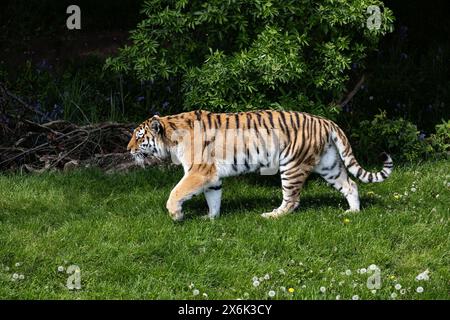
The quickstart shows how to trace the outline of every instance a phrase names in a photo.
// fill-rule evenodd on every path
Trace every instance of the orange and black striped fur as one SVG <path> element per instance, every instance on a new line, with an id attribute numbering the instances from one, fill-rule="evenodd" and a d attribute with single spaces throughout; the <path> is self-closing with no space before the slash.
<path id="1" fill-rule="evenodd" d="M 182 206 L 183 202 L 200 193 L 204 192 L 209 208 L 208 218 L 216 218 L 220 211 L 222 178 L 258 170 L 280 171 L 283 197 L 282 204 L 276 209 L 263 215 L 263 217 L 278 217 L 293 211 L 298 207 L 301 188 L 311 172 L 316 172 L 345 196 L 349 204 L 349 211 L 360 211 L 360 205 L 357 186 L 348 176 L 347 171 L 363 182 L 381 182 L 391 174 L 393 166 L 391 158 L 385 154 L 384 167 L 380 172 L 373 173 L 365 170 L 359 165 L 353 154 L 348 140 L 343 131 L 332 121 L 306 113 L 268 110 L 264 111 L 233 113 L 213 113 L 205 111 L 193 111 L 165 117 L 155 116 L 145 121 L 134 130 L 128 148 L 138 162 L 142 162 L 145 156 L 152 156 L 163 159 L 170 158 L 183 166 L 185 174 L 170 194 L 166 207 L 174 221 L 183 219 Z"/>

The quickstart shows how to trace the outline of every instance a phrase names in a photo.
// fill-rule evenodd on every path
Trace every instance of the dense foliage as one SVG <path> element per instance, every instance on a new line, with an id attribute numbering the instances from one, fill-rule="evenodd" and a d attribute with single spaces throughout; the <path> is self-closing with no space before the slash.
<path id="1" fill-rule="evenodd" d="M 367 53 L 376 47 L 380 38 L 392 29 L 393 14 L 381 1 L 355 0 L 298 1 L 266 0 L 247 1 L 239 0 L 186 1 L 149 0 L 144 3 L 143 12 L 146 17 L 131 34 L 132 45 L 123 48 L 118 57 L 108 60 L 107 65 L 117 72 L 129 72 L 141 79 L 154 83 L 165 82 L 170 83 L 182 92 L 182 97 L 172 97 L 172 103 L 182 104 L 186 110 L 201 108 L 219 111 L 231 111 L 268 108 L 287 108 L 293 110 L 304 110 L 330 116 L 334 103 L 344 94 L 352 64 L 363 64 Z M 372 18 L 367 8 L 372 5 L 378 5 L 381 9 L 381 24 L 379 28 L 368 28 L 367 23 Z"/>
<path id="2" fill-rule="evenodd" d="M 394 157 L 396 162 L 401 162 L 414 163 L 426 158 L 448 158 L 450 154 L 450 121 L 444 121 L 440 124 L 436 125 L 435 133 L 427 137 L 418 130 L 417 126 L 409 121 L 402 118 L 394 119 L 389 119 L 386 112 L 384 111 L 374 116 L 372 120 L 362 120 L 359 125 L 352 128 L 351 133 L 352 146 L 355 151 L 357 158 L 362 160 L 366 163 L 374 163 L 379 162 L 377 155 L 383 152 L 387 152 Z"/>

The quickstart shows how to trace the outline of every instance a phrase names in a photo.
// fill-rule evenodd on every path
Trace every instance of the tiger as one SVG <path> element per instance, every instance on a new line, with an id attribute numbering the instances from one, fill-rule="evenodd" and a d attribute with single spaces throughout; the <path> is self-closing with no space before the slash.
<path id="1" fill-rule="evenodd" d="M 360 212 L 360 202 L 357 185 L 349 176 L 347 172 L 364 183 L 383 182 L 393 171 L 393 162 L 389 154 L 383 153 L 383 169 L 378 172 L 369 172 L 362 168 L 355 157 L 348 139 L 343 131 L 336 123 L 323 117 L 302 112 L 274 110 L 253 111 L 232 113 L 217 113 L 201 110 L 197 110 L 168 116 L 154 115 L 135 128 L 127 147 L 137 163 L 142 164 L 147 156 L 162 160 L 171 158 L 173 162 L 183 167 L 184 175 L 172 190 L 166 204 L 169 215 L 175 221 L 181 221 L 184 217 L 182 206 L 184 202 L 199 194 L 204 194 L 208 207 L 208 213 L 203 217 L 211 219 L 219 218 L 221 203 L 223 178 L 258 171 L 267 174 L 279 173 L 281 178 L 282 202 L 278 208 L 262 214 L 263 218 L 278 218 L 292 212 L 298 208 L 300 203 L 300 192 L 306 180 L 312 172 L 316 173 L 345 197 L 349 206 L 348 212 Z"/>

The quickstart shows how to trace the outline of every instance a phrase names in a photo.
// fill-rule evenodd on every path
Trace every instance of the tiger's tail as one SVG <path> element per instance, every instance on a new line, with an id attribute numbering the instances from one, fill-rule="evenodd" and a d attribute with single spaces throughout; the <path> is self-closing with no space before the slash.
<path id="1" fill-rule="evenodd" d="M 386 153 L 382 153 L 384 163 L 383 164 L 383 169 L 378 172 L 369 172 L 362 168 L 356 159 L 352 151 L 349 141 L 344 133 L 337 125 L 333 124 L 331 131 L 331 137 L 338 151 L 339 155 L 348 171 L 355 177 L 364 183 L 381 182 L 388 178 L 392 172 L 393 168 L 393 162 L 390 156 Z"/>

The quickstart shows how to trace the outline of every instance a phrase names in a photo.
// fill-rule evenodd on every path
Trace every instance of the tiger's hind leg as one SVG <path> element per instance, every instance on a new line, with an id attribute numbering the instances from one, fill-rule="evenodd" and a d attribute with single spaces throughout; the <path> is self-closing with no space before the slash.
<path id="1" fill-rule="evenodd" d="M 302 164 L 299 166 L 291 166 L 290 167 L 288 163 L 286 166 L 280 166 L 283 198 L 282 204 L 276 209 L 271 212 L 263 213 L 261 217 L 268 218 L 277 218 L 287 214 L 295 210 L 299 205 L 299 200 L 300 192 L 304 184 L 312 169 L 312 166 L 306 164 Z"/>
<path id="2" fill-rule="evenodd" d="M 324 152 L 318 165 L 314 168 L 314 172 L 319 174 L 332 186 L 342 194 L 344 195 L 348 202 L 350 208 L 345 212 L 355 212 L 360 211 L 360 203 L 358 189 L 356 183 L 348 177 L 347 171 L 340 158 L 334 145 L 330 145 Z"/>

